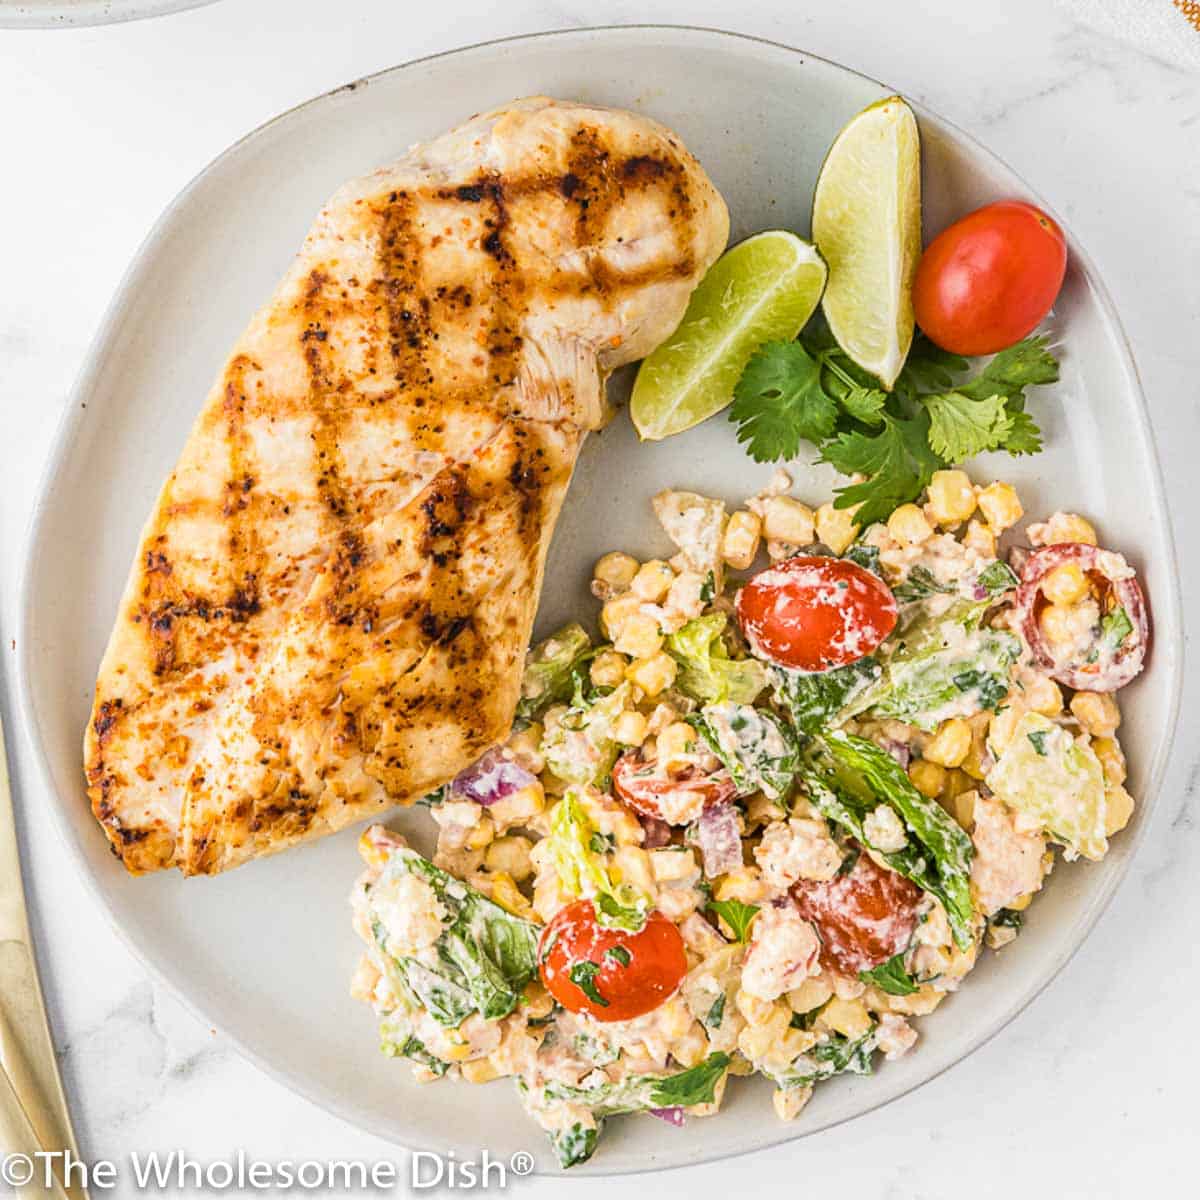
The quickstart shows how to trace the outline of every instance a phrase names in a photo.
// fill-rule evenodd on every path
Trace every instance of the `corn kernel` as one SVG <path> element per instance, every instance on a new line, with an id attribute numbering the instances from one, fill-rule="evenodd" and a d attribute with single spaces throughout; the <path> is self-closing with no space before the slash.
<path id="1" fill-rule="evenodd" d="M 1134 800 L 1126 789 L 1119 784 L 1106 788 L 1106 816 L 1105 827 L 1106 835 L 1110 836 L 1122 830 L 1128 823 L 1134 811 Z"/>
<path id="2" fill-rule="evenodd" d="M 648 721 L 645 715 L 635 710 L 626 710 L 620 714 L 614 724 L 614 737 L 618 743 L 628 746 L 639 746 L 645 741 L 648 730 Z"/>
<path id="3" fill-rule="evenodd" d="M 855 1039 L 863 1036 L 871 1030 L 872 1023 L 866 1007 L 861 1000 L 846 1000 L 835 995 L 821 1010 L 818 1017 L 818 1022 L 850 1039 Z"/>
<path id="4" fill-rule="evenodd" d="M 1067 562 L 1048 572 L 1042 581 L 1041 590 L 1048 600 L 1055 604 L 1070 606 L 1085 598 L 1089 594 L 1090 588 L 1088 578 L 1076 562 Z"/>
<path id="5" fill-rule="evenodd" d="M 1037 676 L 1026 686 L 1023 699 L 1031 711 L 1049 717 L 1055 717 L 1063 711 L 1063 698 L 1061 690 L 1055 681 L 1045 676 Z"/>
<path id="6" fill-rule="evenodd" d="M 983 513 L 994 533 L 998 534 L 1020 521 L 1024 511 L 1016 491 L 1009 483 L 994 482 L 980 492 L 977 499 L 978 507 Z"/>
<path id="7" fill-rule="evenodd" d="M 1009 909 L 1020 912 L 1027 909 L 1032 901 L 1034 893 L 1030 892 L 1018 897 L 1005 906 Z"/>
<path id="8" fill-rule="evenodd" d="M 514 915 L 530 920 L 533 915 L 533 907 L 530 902 L 520 891 L 511 876 L 501 871 L 491 874 L 491 889 L 490 898 L 498 905 Z"/>
<path id="9" fill-rule="evenodd" d="M 696 731 L 689 725 L 683 722 L 674 722 L 661 732 L 656 739 L 656 755 L 659 762 L 669 771 L 686 763 L 690 754 L 694 748 L 697 736 Z"/>
<path id="10" fill-rule="evenodd" d="M 525 787 L 493 803 L 488 811 L 497 829 L 504 829 L 527 822 L 542 812 L 545 806 L 545 792 L 541 782 L 535 781 Z"/>
<path id="11" fill-rule="evenodd" d="M 765 896 L 766 889 L 755 868 L 743 866 L 718 877 L 713 886 L 713 895 L 718 901 L 737 900 L 745 904 L 759 903 Z"/>
<path id="12" fill-rule="evenodd" d="M 596 563 L 593 569 L 593 578 L 611 588 L 622 590 L 629 587 L 639 569 L 637 561 L 630 555 L 619 552 L 611 552 L 601 557 Z"/>
<path id="13" fill-rule="evenodd" d="M 977 502 L 972 484 L 964 471 L 957 469 L 934 471 L 928 490 L 929 501 L 935 519 L 940 525 L 947 526 L 957 525 L 970 518 L 975 511 Z"/>
<path id="14" fill-rule="evenodd" d="M 772 1099 L 774 1111 L 779 1119 L 785 1121 L 793 1120 L 805 1106 L 811 1097 L 814 1089 L 810 1086 L 778 1088 L 773 1092 Z"/>
<path id="15" fill-rule="evenodd" d="M 943 789 L 946 779 L 946 771 L 942 765 L 923 759 L 917 759 L 911 763 L 908 769 L 908 773 L 910 780 L 920 793 L 930 798 L 936 798 Z"/>
<path id="16" fill-rule="evenodd" d="M 659 560 L 649 560 L 638 569 L 629 589 L 646 603 L 659 603 L 666 595 L 675 577 L 675 573 L 668 564 Z"/>
<path id="17" fill-rule="evenodd" d="M 964 546 L 974 551 L 981 556 L 988 559 L 995 558 L 997 550 L 996 536 L 988 526 L 976 519 L 971 519 L 968 524 L 966 531 L 962 539 Z"/>
<path id="18" fill-rule="evenodd" d="M 970 726 L 961 718 L 952 718 L 943 722 L 935 734 L 927 744 L 923 752 L 923 758 L 927 761 L 946 767 L 958 767 L 966 757 L 971 747 L 972 736 Z"/>
<path id="19" fill-rule="evenodd" d="M 819 507 L 815 515 L 815 526 L 817 538 L 835 554 L 842 555 L 857 536 L 860 527 L 853 522 L 853 509 L 839 509 L 827 502 Z"/>
<path id="20" fill-rule="evenodd" d="M 654 881 L 652 864 L 649 853 L 637 846 L 628 845 L 619 847 L 613 852 L 611 871 L 615 882 L 626 883 L 646 894 L 653 896 L 656 891 Z"/>
<path id="21" fill-rule="evenodd" d="M 651 617 L 638 613 L 628 617 L 614 640 L 614 649 L 620 653 L 636 659 L 650 658 L 662 648 L 663 637 L 659 630 L 657 622 Z"/>
<path id="22" fill-rule="evenodd" d="M 833 996 L 833 990 L 830 984 L 821 978 L 810 977 L 803 980 L 798 986 L 787 993 L 788 1003 L 795 1013 L 808 1013 L 826 1003 Z"/>
<path id="23" fill-rule="evenodd" d="M 766 501 L 764 509 L 763 533 L 770 540 L 787 543 L 793 546 L 804 546 L 814 542 L 814 513 L 809 507 L 789 496 L 773 496 Z"/>
<path id="24" fill-rule="evenodd" d="M 623 680 L 628 661 L 625 655 L 611 650 L 604 650 L 593 659 L 589 669 L 590 680 L 596 687 L 617 687 Z"/>
<path id="25" fill-rule="evenodd" d="M 480 818 L 474 829 L 468 834 L 465 844 L 469 849 L 476 850 L 483 849 L 491 843 L 495 835 L 495 827 L 492 817 L 485 813 Z"/>
<path id="26" fill-rule="evenodd" d="M 615 641 L 627 620 L 638 614 L 642 601 L 630 591 L 606 601 L 601 610 L 600 619 L 601 628 L 608 638 Z"/>
<path id="27" fill-rule="evenodd" d="M 957 822 L 968 834 L 973 830 L 975 805 L 978 798 L 978 792 L 972 788 L 955 794 L 951 801 L 952 814 Z"/>
<path id="28" fill-rule="evenodd" d="M 987 737 L 988 746 L 994 756 L 999 757 L 1007 750 L 1015 735 L 1016 729 L 1025 711 L 1023 705 L 1016 703 L 1010 703 L 990 718 Z"/>
<path id="29" fill-rule="evenodd" d="M 726 564 L 736 570 L 744 570 L 750 567 L 758 553 L 761 534 L 761 522 L 758 516 L 746 510 L 738 510 L 731 515 L 725 529 L 722 544 L 722 556 Z"/>
<path id="30" fill-rule="evenodd" d="M 1081 516 L 1071 513 L 1056 513 L 1048 523 L 1049 540 L 1045 544 L 1079 543 L 1095 546 L 1099 543 L 1094 527 L 1091 523 Z"/>
<path id="31" fill-rule="evenodd" d="M 923 512 L 914 504 L 909 503 L 900 506 L 894 510 L 887 522 L 887 528 L 890 535 L 902 544 L 915 545 L 923 543 L 931 536 L 933 531 Z"/>
<path id="32" fill-rule="evenodd" d="M 1070 703 L 1070 710 L 1085 731 L 1093 737 L 1102 738 L 1111 737 L 1120 726 L 1121 718 L 1117 703 L 1112 694 L 1080 691 L 1073 696 Z"/>
<path id="33" fill-rule="evenodd" d="M 688 879 L 695 876 L 697 868 L 696 860 L 691 849 L 682 847 L 670 847 L 649 852 L 654 877 L 657 882 L 671 882 Z"/>
<path id="34" fill-rule="evenodd" d="M 1042 633 L 1052 645 L 1061 646 L 1072 643 L 1077 636 L 1076 625 L 1076 606 L 1050 604 L 1043 609 L 1039 617 L 1039 623 Z"/>
<path id="35" fill-rule="evenodd" d="M 513 759 L 533 774 L 540 774 L 545 767 L 544 758 L 539 750 L 544 730 L 543 726 L 537 722 L 531 722 L 531 724 L 511 735 L 507 743 L 507 748 Z"/>
<path id="36" fill-rule="evenodd" d="M 500 1077 L 500 1073 L 492 1063 L 486 1058 L 471 1060 L 462 1064 L 460 1070 L 462 1077 L 468 1082 L 475 1084 L 480 1084 L 488 1082 Z"/>
<path id="37" fill-rule="evenodd" d="M 1091 746 L 1101 764 L 1106 782 L 1111 786 L 1122 785 L 1125 781 L 1127 773 L 1125 756 L 1117 740 L 1111 736 L 1093 739 Z"/>
<path id="38" fill-rule="evenodd" d="M 530 877 L 533 871 L 530 855 L 532 844 L 529 839 L 515 835 L 499 837 L 486 848 L 484 863 L 486 868 L 492 872 L 504 872 L 518 883 Z"/>
<path id="39" fill-rule="evenodd" d="M 637 660 L 627 669 L 626 676 L 649 697 L 657 696 L 673 684 L 677 673 L 677 665 L 669 655 L 661 651 L 651 657 Z"/>

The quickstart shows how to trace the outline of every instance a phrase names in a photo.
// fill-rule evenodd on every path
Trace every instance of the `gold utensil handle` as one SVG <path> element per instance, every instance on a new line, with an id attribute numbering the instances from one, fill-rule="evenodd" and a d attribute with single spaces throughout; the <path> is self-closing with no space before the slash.
<path id="1" fill-rule="evenodd" d="M 32 1136 L 34 1148 L 50 1152 L 76 1151 L 31 954 L 26 944 L 11 940 L 0 943 L 0 1042 L 5 1070 L 0 1088 L 7 1087 L 19 1112 L 0 1093 L 0 1107 L 4 1108 L 4 1150 L 33 1154 L 25 1148 Z M 68 1195 L 74 1200 L 84 1194 L 78 1187 L 65 1192 L 61 1188 L 48 1194 L 40 1188 L 29 1195 Z"/>
<path id="2" fill-rule="evenodd" d="M 5 1157 L 3 1174 L 6 1182 L 13 1185 L 16 1194 L 21 1200 L 52 1197 L 56 1200 L 67 1200 L 68 1195 L 54 1171 L 47 1174 L 45 1160 L 38 1157 L 45 1149 L 38 1140 L 29 1115 L 22 1104 L 7 1071 L 0 1067 L 0 1147 Z"/>

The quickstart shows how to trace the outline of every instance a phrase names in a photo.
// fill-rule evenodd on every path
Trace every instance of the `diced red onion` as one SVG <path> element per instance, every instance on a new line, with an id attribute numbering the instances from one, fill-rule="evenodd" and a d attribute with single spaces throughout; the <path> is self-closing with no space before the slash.
<path id="1" fill-rule="evenodd" d="M 907 768 L 911 759 L 911 752 L 908 746 L 901 742 L 886 738 L 881 744 L 883 749 L 903 768 Z"/>
<path id="2" fill-rule="evenodd" d="M 713 878 L 739 868 L 743 865 L 741 840 L 736 810 L 730 803 L 720 803 L 704 808 L 698 820 L 696 830 L 696 840 L 700 848 L 705 877 Z"/>
<path id="3" fill-rule="evenodd" d="M 685 1123 L 685 1115 L 682 1106 L 670 1106 L 672 1107 L 648 1109 L 650 1114 L 676 1127 L 682 1128 Z"/>
<path id="4" fill-rule="evenodd" d="M 488 751 L 475 763 L 459 774 L 452 782 L 449 790 L 452 796 L 466 799 L 487 807 L 536 782 L 536 777 L 513 759 L 504 756 L 498 748 Z"/>
<path id="5" fill-rule="evenodd" d="M 667 822 L 652 816 L 635 813 L 644 831 L 643 848 L 648 849 L 655 849 L 664 847 L 670 843 L 672 834 L 672 827 Z"/>
<path id="6" fill-rule="evenodd" d="M 986 587 L 976 583 L 972 590 L 972 598 L 976 601 L 982 601 L 988 598 L 991 594 Z"/>

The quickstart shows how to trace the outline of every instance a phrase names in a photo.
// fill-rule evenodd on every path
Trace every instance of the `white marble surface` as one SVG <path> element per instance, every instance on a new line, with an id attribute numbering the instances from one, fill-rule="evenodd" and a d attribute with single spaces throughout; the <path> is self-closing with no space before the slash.
<path id="1" fill-rule="evenodd" d="M 555 27 L 654 20 L 731 27 L 798 45 L 886 80 L 977 134 L 1052 200 L 1096 259 L 1122 313 L 1143 374 L 1174 505 L 1186 604 L 1200 604 L 1195 468 L 1200 442 L 1200 79 L 1072 25 L 1039 0 L 883 2 L 759 0 L 735 8 L 709 0 L 513 0 L 503 6 L 468 0 L 416 6 L 393 0 L 229 0 L 191 13 L 109 29 L 0 34 L 0 112 L 4 113 L 0 319 L 0 387 L 5 449 L 0 498 L 4 694 L 31 904 L 57 1041 L 85 1155 L 118 1158 L 135 1149 L 179 1147 L 206 1161 L 243 1149 L 256 1158 L 395 1158 L 393 1148 L 340 1123 L 261 1075 L 148 977 L 69 873 L 43 797 L 32 786 L 11 709 L 12 620 L 24 529 L 34 485 L 78 365 L 122 270 L 162 206 L 212 157 L 262 120 L 322 90 L 414 56 L 496 36 Z M 1200 976 L 1190 918 L 1200 905 L 1198 683 L 1186 693 L 1179 742 L 1160 809 L 1117 901 L 1072 963 L 1028 1012 L 969 1060 L 899 1104 L 802 1144 L 723 1164 L 624 1181 L 638 1195 L 712 1197 L 747 1187 L 828 1188 L 848 1197 L 1050 1196 L 1176 1195 L 1191 1186 L 1185 1160 L 1195 1144 L 1195 1080 L 1200 1070 L 1193 1012 Z M 553 1183 L 524 1180 L 520 1193 L 551 1196 Z M 577 1182 L 578 1195 L 601 1195 L 603 1182 Z"/>

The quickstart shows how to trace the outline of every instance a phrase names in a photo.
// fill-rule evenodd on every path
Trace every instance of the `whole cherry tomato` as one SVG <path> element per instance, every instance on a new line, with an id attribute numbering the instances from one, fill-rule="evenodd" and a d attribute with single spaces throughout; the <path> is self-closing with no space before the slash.
<path id="1" fill-rule="evenodd" d="M 895 598 L 885 583 L 869 571 L 845 559 L 799 555 L 774 565 L 753 577 L 738 593 L 736 605 L 739 622 L 755 653 L 779 665 L 809 672 L 821 672 L 842 666 L 873 652 L 895 627 L 898 614 Z"/>
<path id="2" fill-rule="evenodd" d="M 687 971 L 684 942 L 676 926 L 658 911 L 652 912 L 641 930 L 634 933 L 599 925 L 590 898 L 573 902 L 558 912 L 541 934 L 538 956 L 542 981 L 557 1001 L 570 1012 L 584 1012 L 601 1022 L 624 1021 L 641 1015 L 657 1007 L 677 989 Z"/>
<path id="3" fill-rule="evenodd" d="M 860 852 L 851 870 L 824 882 L 802 880 L 793 887 L 792 894 L 801 915 L 816 927 L 821 940 L 820 960 L 822 965 L 853 977 L 860 971 L 874 968 L 907 948 L 917 924 L 917 908 L 922 896 L 920 889 L 896 872 L 881 867 L 864 852 Z"/>
<path id="4" fill-rule="evenodd" d="M 697 818 L 704 808 L 730 800 L 736 794 L 736 785 L 726 770 L 708 775 L 694 769 L 676 779 L 656 771 L 655 764 L 643 762 L 636 753 L 625 753 L 615 764 L 612 771 L 613 787 L 618 797 L 637 813 L 672 824 L 686 824 Z"/>
<path id="5" fill-rule="evenodd" d="M 941 232 L 926 249 L 916 272 L 913 296 L 916 322 L 936 345 L 960 355 L 984 355 L 1007 348 L 1034 330 L 1050 310 L 1063 284 L 1067 260 L 1066 242 L 1059 226 L 1041 210 L 1024 202 L 1006 201 L 983 206 Z"/>

